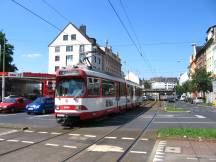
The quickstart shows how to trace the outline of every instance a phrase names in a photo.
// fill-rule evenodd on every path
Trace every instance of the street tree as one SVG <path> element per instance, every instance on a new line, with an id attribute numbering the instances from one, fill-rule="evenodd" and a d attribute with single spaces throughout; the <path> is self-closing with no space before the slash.
<path id="1" fill-rule="evenodd" d="M 146 80 L 144 82 L 144 88 L 147 89 L 151 89 L 151 85 L 150 81 Z"/>
<path id="2" fill-rule="evenodd" d="M 212 80 L 211 73 L 206 71 L 206 69 L 205 68 L 201 68 L 196 70 L 195 71 L 194 75 L 192 75 L 192 78 L 197 91 L 200 92 L 204 93 L 203 94 L 204 99 L 205 97 L 205 93 L 207 92 L 211 92 L 212 90 Z"/>
<path id="3" fill-rule="evenodd" d="M 12 63 L 13 61 L 13 56 L 12 58 L 13 54 L 14 46 L 8 43 L 8 39 L 7 41 L 6 37 L 5 33 L 4 33 L 0 31 L 0 42 L 1 48 L 0 63 L 0 71 L 3 71 L 3 55 L 5 54 L 5 72 L 13 72 L 19 69 L 15 66 L 16 65 Z M 4 52 L 5 50 L 5 53 Z"/>
<path id="4" fill-rule="evenodd" d="M 182 89 L 183 93 L 191 92 L 189 93 L 194 92 L 196 91 L 195 83 L 194 80 L 190 80 L 186 81 L 182 86 Z"/>
<path id="5" fill-rule="evenodd" d="M 178 82 L 175 88 L 176 92 L 176 93 L 179 97 L 180 96 L 184 93 L 183 85 L 182 87 Z"/>

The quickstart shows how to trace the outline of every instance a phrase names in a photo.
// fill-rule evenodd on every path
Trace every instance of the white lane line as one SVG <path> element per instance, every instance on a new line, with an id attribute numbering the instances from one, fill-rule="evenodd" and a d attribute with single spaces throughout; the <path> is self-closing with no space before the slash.
<path id="1" fill-rule="evenodd" d="M 117 139 L 117 137 L 107 136 L 109 137 L 104 137 L 107 139 Z"/>
<path id="2" fill-rule="evenodd" d="M 155 158 L 154 158 L 153 162 L 164 161 L 163 159 Z"/>
<path id="3" fill-rule="evenodd" d="M 134 140 L 134 138 L 124 137 L 120 138 L 122 139 L 129 140 Z"/>
<path id="4" fill-rule="evenodd" d="M 38 132 L 36 133 L 45 134 L 49 132 L 47 132 Z"/>
<path id="5" fill-rule="evenodd" d="M 80 134 L 68 134 L 71 136 L 80 136 Z"/>
<path id="6" fill-rule="evenodd" d="M 175 122 L 169 121 L 171 122 L 154 122 L 152 123 L 161 124 L 174 124 L 179 123 L 182 124 L 180 123 L 185 124 L 216 124 L 216 122 Z"/>
<path id="7" fill-rule="evenodd" d="M 20 142 L 31 144 L 35 143 L 36 142 L 30 141 L 22 141 Z"/>
<path id="8" fill-rule="evenodd" d="M 207 118 L 205 116 L 199 115 L 195 115 L 196 117 L 201 119 L 202 118 Z"/>
<path id="9" fill-rule="evenodd" d="M 193 158 L 187 157 L 187 160 L 197 160 L 199 158 Z"/>
<path id="10" fill-rule="evenodd" d="M 147 154 L 147 152 L 141 151 L 130 151 L 130 153 L 143 154 Z"/>
<path id="11" fill-rule="evenodd" d="M 83 136 L 93 138 L 97 136 L 93 135 L 85 135 Z"/>
<path id="12" fill-rule="evenodd" d="M 143 138 L 139 140 L 143 141 L 148 141 L 150 139 L 145 138 Z"/>
<path id="13" fill-rule="evenodd" d="M 208 159 L 211 161 L 216 161 L 216 159 Z"/>
<path id="14" fill-rule="evenodd" d="M 11 130 L 6 132 L 0 133 L 0 137 L 1 136 L 14 133 L 19 131 L 17 130 Z"/>
<path id="15" fill-rule="evenodd" d="M 5 139 L 0 138 L 0 141 L 4 141 Z"/>
<path id="16" fill-rule="evenodd" d="M 51 134 L 56 135 L 60 135 L 62 133 L 56 132 L 51 132 Z"/>
<path id="17" fill-rule="evenodd" d="M 36 131 L 27 130 L 23 131 L 27 133 L 32 133 Z"/>
<path id="18" fill-rule="evenodd" d="M 44 145 L 48 146 L 52 146 L 56 147 L 60 145 L 57 144 L 47 143 Z"/>
<path id="19" fill-rule="evenodd" d="M 54 115 L 50 114 L 48 115 L 41 115 L 30 117 L 29 118 L 31 119 L 36 118 L 40 118 L 52 116 Z"/>
<path id="20" fill-rule="evenodd" d="M 19 142 L 19 140 L 7 140 L 7 142 Z"/>
<path id="21" fill-rule="evenodd" d="M 64 145 L 63 146 L 63 147 L 67 148 L 71 148 L 74 149 L 78 147 L 76 146 Z"/>

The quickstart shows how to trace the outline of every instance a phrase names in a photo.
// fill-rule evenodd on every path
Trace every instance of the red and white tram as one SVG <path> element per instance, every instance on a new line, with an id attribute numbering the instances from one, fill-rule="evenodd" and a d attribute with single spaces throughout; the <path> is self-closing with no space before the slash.
<path id="1" fill-rule="evenodd" d="M 70 124 L 74 121 L 79 120 L 87 120 L 101 117 L 108 114 L 120 112 L 126 109 L 131 109 L 141 104 L 141 87 L 137 84 L 129 81 L 125 81 L 124 79 L 105 74 L 100 72 L 83 68 L 76 68 L 65 68 L 57 71 L 56 82 L 55 105 L 55 115 L 58 123 L 65 124 Z"/>

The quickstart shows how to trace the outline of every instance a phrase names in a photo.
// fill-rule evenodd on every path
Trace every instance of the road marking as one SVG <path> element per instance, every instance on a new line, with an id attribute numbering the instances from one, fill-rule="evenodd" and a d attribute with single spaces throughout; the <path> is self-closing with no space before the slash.
<path id="1" fill-rule="evenodd" d="M 193 158 L 187 157 L 187 160 L 197 160 L 199 158 Z"/>
<path id="2" fill-rule="evenodd" d="M 153 161 L 153 162 L 162 161 L 164 160 L 162 159 L 160 159 L 155 157 Z"/>
<path id="3" fill-rule="evenodd" d="M 129 140 L 134 140 L 134 138 L 124 137 L 120 138 L 122 139 Z"/>
<path id="4" fill-rule="evenodd" d="M 27 130 L 23 131 L 27 133 L 32 133 L 36 131 Z"/>
<path id="5" fill-rule="evenodd" d="M 104 138 L 108 139 L 117 139 L 117 137 L 113 137 L 109 136 Z"/>
<path id="6" fill-rule="evenodd" d="M 60 145 L 57 144 L 47 143 L 45 145 L 49 146 L 53 146 L 56 147 Z"/>
<path id="7" fill-rule="evenodd" d="M 97 152 L 124 152 L 123 148 L 118 146 L 108 145 L 97 145 L 95 144 L 91 146 L 86 150 L 90 151 Z"/>
<path id="8" fill-rule="evenodd" d="M 85 135 L 83 136 L 93 138 L 97 136 L 93 135 Z"/>
<path id="9" fill-rule="evenodd" d="M 9 142 L 19 142 L 19 140 L 6 140 Z"/>
<path id="10" fill-rule="evenodd" d="M 0 141 L 4 141 L 5 139 L 0 138 Z"/>
<path id="11" fill-rule="evenodd" d="M 38 132 L 36 133 L 45 134 L 49 132 L 47 132 Z"/>
<path id="12" fill-rule="evenodd" d="M 68 134 L 71 136 L 80 136 L 80 134 Z"/>
<path id="13" fill-rule="evenodd" d="M 150 139 L 145 138 L 143 138 L 139 140 L 143 141 L 148 141 Z"/>
<path id="14" fill-rule="evenodd" d="M 216 159 L 208 159 L 211 161 L 216 161 Z"/>
<path id="15" fill-rule="evenodd" d="M 198 118 L 207 118 L 201 115 L 194 115 Z"/>
<path id="16" fill-rule="evenodd" d="M 22 141 L 20 142 L 32 144 L 36 142 L 30 141 Z"/>
<path id="17" fill-rule="evenodd" d="M 1 136 L 13 133 L 18 132 L 18 130 L 11 130 L 6 132 L 0 133 L 0 137 Z"/>
<path id="18" fill-rule="evenodd" d="M 74 149 L 78 147 L 76 146 L 64 145 L 63 146 L 63 147 L 68 148 L 73 148 Z"/>
<path id="19" fill-rule="evenodd" d="M 48 114 L 50 115 L 39 115 L 31 117 L 28 118 L 30 119 L 37 118 L 41 118 L 46 117 L 53 116 L 53 114 Z"/>
<path id="20" fill-rule="evenodd" d="M 18 115 L 16 114 L 0 114 L 0 117 L 4 117 Z"/>
<path id="21" fill-rule="evenodd" d="M 141 151 L 130 151 L 130 153 L 145 154 L 147 154 L 147 152 Z"/>
<path id="22" fill-rule="evenodd" d="M 62 133 L 55 132 L 51 132 L 51 134 L 56 135 L 60 135 Z"/>
<path id="23" fill-rule="evenodd" d="M 183 124 L 216 124 L 216 122 L 175 122 L 169 121 L 171 122 L 154 122 L 152 123 L 163 124 L 174 124 L 178 123 Z"/>

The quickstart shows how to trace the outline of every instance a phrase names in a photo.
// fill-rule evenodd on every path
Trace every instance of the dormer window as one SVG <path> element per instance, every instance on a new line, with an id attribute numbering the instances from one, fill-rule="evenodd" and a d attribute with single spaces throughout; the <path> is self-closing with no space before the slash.
<path id="1" fill-rule="evenodd" d="M 68 35 L 63 35 L 63 40 L 66 41 L 68 40 Z"/>
<path id="2" fill-rule="evenodd" d="M 71 36 L 71 40 L 76 40 L 76 34 L 72 34 Z"/>

